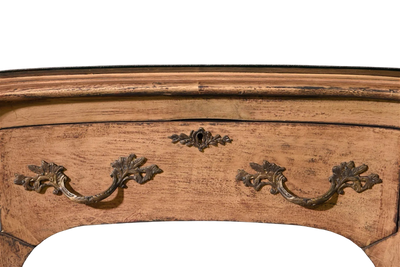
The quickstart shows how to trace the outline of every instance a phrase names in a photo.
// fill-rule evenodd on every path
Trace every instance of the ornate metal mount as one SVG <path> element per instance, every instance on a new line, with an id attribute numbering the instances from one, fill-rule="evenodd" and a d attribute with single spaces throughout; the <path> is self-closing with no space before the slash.
<path id="1" fill-rule="evenodd" d="M 168 138 L 172 139 L 172 143 L 176 143 L 179 142 L 189 147 L 193 146 L 199 149 L 200 153 L 204 151 L 204 149 L 209 147 L 209 145 L 217 146 L 219 144 L 224 145 L 227 143 L 231 143 L 233 139 L 231 139 L 227 136 L 221 137 L 218 133 L 214 138 L 211 133 L 211 132 L 206 131 L 202 128 L 198 128 L 200 129 L 196 131 L 192 130 L 189 136 L 183 133 L 179 135 L 175 134 Z"/>
<path id="2" fill-rule="evenodd" d="M 329 200 L 335 193 L 344 194 L 343 188 L 352 187 L 356 192 L 360 193 L 368 189 L 370 189 L 376 184 L 382 183 L 382 181 L 377 174 L 371 174 L 367 176 L 359 176 L 368 170 L 368 166 L 364 164 L 356 168 L 353 161 L 341 163 L 339 166 L 332 167 L 333 175 L 329 179 L 331 186 L 327 192 L 321 196 L 314 198 L 305 198 L 299 197 L 293 194 L 286 188 L 285 183 L 288 179 L 281 173 L 286 170 L 286 169 L 268 161 L 264 161 L 262 165 L 254 163 L 250 163 L 250 165 L 258 174 L 249 174 L 243 170 L 239 170 L 235 180 L 242 181 L 246 186 L 251 187 L 258 191 L 267 184 L 271 186 L 270 193 L 275 194 L 280 193 L 285 199 L 291 202 L 305 207 L 312 208 Z"/>
<path id="3" fill-rule="evenodd" d="M 140 184 L 142 184 L 152 179 L 157 174 L 163 171 L 156 165 L 151 165 L 146 167 L 142 167 L 148 159 L 143 157 L 137 158 L 135 154 L 131 154 L 127 157 L 122 157 L 111 164 L 114 169 L 110 175 L 113 181 L 110 187 L 103 192 L 96 195 L 88 196 L 83 196 L 79 194 L 74 194 L 66 188 L 65 183 L 69 178 L 64 174 L 65 168 L 54 163 L 48 163 L 43 160 L 41 166 L 29 165 L 28 167 L 32 172 L 36 173 L 36 177 L 30 177 L 19 174 L 15 174 L 16 179 L 13 182 L 18 185 L 23 185 L 26 190 L 40 192 L 47 187 L 55 187 L 53 193 L 57 195 L 60 191 L 74 202 L 86 204 L 90 204 L 98 202 L 110 196 L 118 187 L 127 188 L 126 184 L 128 180 L 133 180 Z"/>

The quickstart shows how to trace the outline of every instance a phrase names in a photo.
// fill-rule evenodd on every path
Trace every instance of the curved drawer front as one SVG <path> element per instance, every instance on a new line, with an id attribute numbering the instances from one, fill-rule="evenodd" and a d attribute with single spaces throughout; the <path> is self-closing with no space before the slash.
<path id="1" fill-rule="evenodd" d="M 399 134 L 397 130 L 368 127 L 297 123 L 180 121 L 175 122 L 127 123 L 101 123 L 51 126 L 41 126 L 2 130 L 0 148 L 2 152 L 0 190 L 2 230 L 33 244 L 37 244 L 50 235 L 73 226 L 106 223 L 163 220 L 217 220 L 266 222 L 304 225 L 330 230 L 349 238 L 360 246 L 366 246 L 396 231 L 398 196 Z M 147 159 L 147 165 L 156 164 L 162 171 L 145 184 L 130 182 L 126 184 L 128 188 L 119 188 L 105 200 L 89 205 L 76 203 L 61 195 L 54 195 L 50 189 L 41 194 L 28 191 L 14 184 L 14 174 L 34 175 L 27 165 L 40 165 L 42 160 L 64 166 L 64 174 L 71 178 L 69 185 L 83 195 L 94 195 L 107 189 L 112 181 L 109 176 L 113 168 L 110 164 L 122 156 L 127 156 L 133 153 Z M 261 164 L 265 160 L 285 167 L 286 185 L 293 194 L 308 198 L 324 194 L 330 187 L 329 178 L 332 174 L 332 168 L 343 162 L 353 161 L 357 167 L 365 163 L 370 168 L 364 174 L 376 173 L 383 181 L 362 193 L 346 188 L 343 196 L 334 195 L 324 203 L 312 209 L 294 204 L 270 193 L 268 188 L 257 191 L 244 185 L 235 179 L 240 168 L 249 173 L 255 173 L 249 163 Z M 190 139 L 190 132 L 197 133 L 202 126 L 200 142 L 205 142 L 206 131 L 212 135 L 209 146 L 204 149 L 199 149 L 179 140 L 171 140 L 171 136 L 184 134 Z M 219 135 L 222 140 L 227 135 L 231 142 L 212 142 Z"/>

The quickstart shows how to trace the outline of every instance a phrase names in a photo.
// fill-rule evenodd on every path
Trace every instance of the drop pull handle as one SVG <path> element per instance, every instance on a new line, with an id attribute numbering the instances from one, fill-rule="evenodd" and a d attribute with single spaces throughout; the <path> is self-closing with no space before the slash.
<path id="1" fill-rule="evenodd" d="M 137 158 L 135 154 L 131 154 L 127 157 L 121 157 L 110 165 L 114 168 L 110 175 L 113 181 L 109 188 L 98 194 L 90 196 L 84 196 L 78 193 L 74 193 L 67 189 L 66 184 L 69 179 L 63 172 L 67 170 L 63 166 L 52 163 L 47 163 L 46 161 L 42 161 L 41 166 L 28 165 L 28 168 L 37 175 L 31 177 L 19 174 L 15 174 L 14 184 L 21 185 L 28 191 L 35 191 L 39 193 L 47 187 L 54 187 L 53 193 L 57 194 L 60 192 L 74 202 L 85 204 L 91 204 L 96 203 L 110 196 L 118 187 L 122 188 L 126 188 L 126 181 L 133 180 L 140 184 L 142 184 L 152 179 L 157 174 L 163 171 L 156 165 L 151 165 L 144 167 L 142 167 L 148 159 L 143 157 Z"/>
<path id="2" fill-rule="evenodd" d="M 313 208 L 328 201 L 335 193 L 344 194 L 344 188 L 350 187 L 359 193 L 363 192 L 368 189 L 372 189 L 375 184 L 383 183 L 377 174 L 372 173 L 367 176 L 359 176 L 368 170 L 368 166 L 364 164 L 356 167 L 353 161 L 348 162 L 344 162 L 339 165 L 332 168 L 333 175 L 328 178 L 331 186 L 325 194 L 314 198 L 303 198 L 291 193 L 284 183 L 288 180 L 282 173 L 287 169 L 265 160 L 262 165 L 255 163 L 250 163 L 251 168 L 257 172 L 256 174 L 250 174 L 243 170 L 239 170 L 235 180 L 242 181 L 245 186 L 252 187 L 257 191 L 261 190 L 264 186 L 268 185 L 271 186 L 270 193 L 272 194 L 276 194 L 280 193 L 286 200 L 298 205 L 309 208 Z"/>

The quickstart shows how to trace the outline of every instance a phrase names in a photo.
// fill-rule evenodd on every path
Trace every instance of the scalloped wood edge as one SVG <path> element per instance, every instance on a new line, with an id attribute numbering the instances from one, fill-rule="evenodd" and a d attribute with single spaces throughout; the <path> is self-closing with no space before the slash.
<path id="1" fill-rule="evenodd" d="M 365 252 L 365 248 L 362 248 L 346 237 L 324 229 L 314 227 L 310 227 L 293 224 L 280 224 L 276 223 L 254 222 L 228 221 L 177 221 L 157 220 L 155 221 L 141 221 L 121 223 L 82 225 L 69 228 L 58 232 L 50 236 L 35 246 L 27 243 L 3 232 L 0 232 L 0 244 L 3 239 L 7 238 L 12 240 L 12 248 L 19 246 L 20 249 L 9 251 L 13 253 L 6 255 L 9 257 L 0 257 L 0 263 L 4 266 L 13 266 L 9 264 L 20 264 L 17 266 L 29 266 L 30 261 L 36 252 L 46 244 L 56 237 L 62 235 L 75 231 L 85 229 L 109 227 L 123 227 L 145 225 L 155 225 L 178 224 L 221 224 L 244 225 L 275 227 L 303 229 L 328 234 L 339 238 L 347 242 L 361 254 L 371 267 L 375 267 L 386 266 L 381 263 L 379 258 L 375 257 L 375 253 L 370 254 L 369 251 Z M 387 247 L 386 245 L 377 252 L 379 253 Z M 397 245 L 399 245 L 400 238 L 397 238 Z M 398 265 L 390 265 L 389 267 L 393 267 Z M 378 265 L 375 265 L 375 259 Z M 372 259 L 369 255 L 373 255 Z M 377 243 L 381 241 L 380 239 Z"/>

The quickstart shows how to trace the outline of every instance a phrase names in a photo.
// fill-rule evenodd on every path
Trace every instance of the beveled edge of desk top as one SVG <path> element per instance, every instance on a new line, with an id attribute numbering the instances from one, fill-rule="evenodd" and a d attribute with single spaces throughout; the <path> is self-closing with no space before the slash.
<path id="1" fill-rule="evenodd" d="M 237 66 L 206 66 L 180 66 L 126 66 L 94 67 L 60 68 L 0 71 L 0 101 L 8 101 L 12 102 L 37 99 L 110 96 L 122 97 L 137 96 L 192 96 L 196 97 L 209 96 L 269 96 L 343 98 L 374 99 L 396 101 L 400 100 L 400 69 L 341 67 L 304 66 L 255 66 L 251 65 Z"/>

